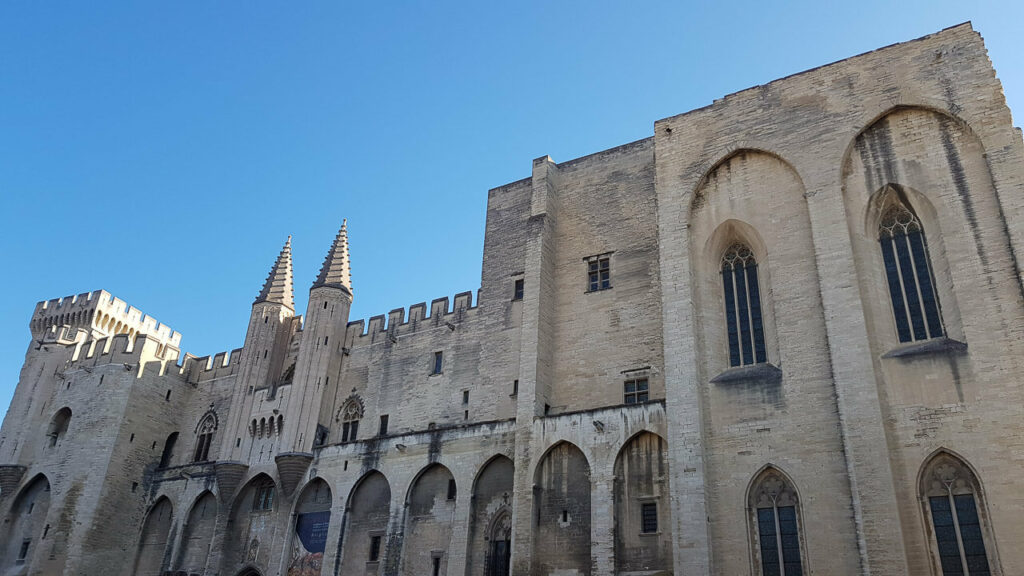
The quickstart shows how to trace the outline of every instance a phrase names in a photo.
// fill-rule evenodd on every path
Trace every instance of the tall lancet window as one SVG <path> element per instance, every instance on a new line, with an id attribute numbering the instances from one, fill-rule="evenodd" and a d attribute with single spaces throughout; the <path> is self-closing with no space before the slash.
<path id="1" fill-rule="evenodd" d="M 920 341 L 943 336 L 944 332 L 931 264 L 924 232 L 920 221 L 907 205 L 890 188 L 883 201 L 883 210 L 879 228 L 879 239 L 897 333 L 900 342 Z"/>
<path id="2" fill-rule="evenodd" d="M 757 264 L 752 252 L 746 245 L 738 243 L 731 246 L 725 253 L 722 259 L 722 273 L 724 292 L 727 334 L 728 338 L 730 366 L 740 366 L 767 362 L 758 278 Z"/>
<path id="3" fill-rule="evenodd" d="M 803 572 L 800 545 L 800 535 L 797 510 L 798 499 L 795 489 L 781 473 L 774 469 L 770 468 L 760 474 L 752 486 L 749 502 L 754 535 L 756 539 L 755 551 L 761 576 L 802 576 Z"/>
<path id="4" fill-rule="evenodd" d="M 939 562 L 943 576 L 989 576 L 991 573 L 986 551 L 985 538 L 986 527 L 981 512 L 979 484 L 973 473 L 962 461 L 947 453 L 939 453 L 927 466 L 923 475 L 921 488 L 927 514 L 930 515 Z"/>

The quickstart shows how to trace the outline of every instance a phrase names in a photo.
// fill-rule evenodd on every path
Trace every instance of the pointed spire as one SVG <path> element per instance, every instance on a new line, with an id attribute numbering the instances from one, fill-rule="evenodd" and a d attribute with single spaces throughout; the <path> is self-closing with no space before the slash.
<path id="1" fill-rule="evenodd" d="M 283 247 L 254 304 L 264 302 L 281 304 L 290 309 L 294 309 L 293 276 L 291 246 L 291 236 L 289 235 L 287 241 Z"/>
<path id="2" fill-rule="evenodd" d="M 347 220 L 343 220 L 342 225 L 330 250 L 327 255 L 317 278 L 312 287 L 315 288 L 325 286 L 342 288 L 352 295 L 351 276 L 347 231 Z"/>

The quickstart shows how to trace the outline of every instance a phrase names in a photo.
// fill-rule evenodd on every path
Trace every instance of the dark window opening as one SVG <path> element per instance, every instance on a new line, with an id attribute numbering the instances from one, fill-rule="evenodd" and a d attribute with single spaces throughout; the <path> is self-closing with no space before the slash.
<path id="1" fill-rule="evenodd" d="M 447 490 L 447 500 L 454 500 L 456 497 L 456 484 L 454 479 L 450 478 L 448 481 Z"/>
<path id="2" fill-rule="evenodd" d="M 469 392 L 468 390 L 464 390 L 462 396 L 462 404 L 468 404 L 469 402 Z"/>
<path id="3" fill-rule="evenodd" d="M 518 393 L 519 381 L 518 379 L 515 379 L 513 383 L 513 388 L 512 395 L 516 397 Z"/>
<path id="4" fill-rule="evenodd" d="M 160 468 L 165 468 L 169 466 L 172 460 L 174 448 L 178 437 L 178 432 L 173 432 L 166 439 L 159 465 Z"/>
<path id="5" fill-rule="evenodd" d="M 25 539 L 22 543 L 18 554 L 16 562 L 20 564 L 24 563 L 27 557 L 31 541 L 30 539 Z"/>
<path id="6" fill-rule="evenodd" d="M 434 353 L 434 358 L 433 369 L 432 374 L 441 374 L 443 365 L 443 351 L 438 351 Z"/>
<path id="7" fill-rule="evenodd" d="M 379 560 L 380 554 L 381 536 L 372 536 L 370 540 L 369 561 L 373 562 Z"/>
<path id="8" fill-rule="evenodd" d="M 568 511 L 564 508 L 561 513 L 561 520 L 563 523 L 568 522 Z"/>
<path id="9" fill-rule="evenodd" d="M 647 377 L 638 379 L 626 380 L 624 383 L 624 404 L 633 404 L 647 402 L 649 398 L 649 390 Z"/>
<path id="10" fill-rule="evenodd" d="M 257 488 L 255 497 L 253 501 L 253 511 L 259 512 L 272 510 L 273 502 L 275 494 L 275 489 L 273 484 L 268 482 L 260 485 Z"/>
<path id="11" fill-rule="evenodd" d="M 129 443 L 133 443 L 135 436 L 135 435 L 133 432 L 131 435 L 130 433 Z"/>
<path id="12" fill-rule="evenodd" d="M 134 494 L 136 492 L 138 487 L 138 483 L 133 481 L 131 490 Z"/>
<path id="13" fill-rule="evenodd" d="M 325 336 L 324 341 L 324 345 L 327 345 L 329 337 L 327 336 Z"/>
<path id="14" fill-rule="evenodd" d="M 588 271 L 588 291 L 597 291 L 611 288 L 610 281 L 610 258 L 606 256 L 604 257 L 594 257 L 587 259 Z"/>
<path id="15" fill-rule="evenodd" d="M 757 265 L 754 255 L 748 247 L 742 244 L 735 244 L 727 250 L 722 259 L 722 272 L 725 307 L 726 328 L 729 351 L 729 365 L 733 367 L 767 362 Z"/>
<path id="16" fill-rule="evenodd" d="M 647 534 L 656 533 L 658 530 L 658 525 L 657 504 L 652 502 L 648 503 L 642 503 L 641 508 L 641 532 Z"/>
<path id="17" fill-rule="evenodd" d="M 439 576 L 440 572 L 440 557 L 432 557 L 432 572 L 433 576 Z"/>
<path id="18" fill-rule="evenodd" d="M 165 395 L 165 401 L 169 401 L 171 395 L 171 391 L 172 390 L 168 389 Z"/>
<path id="19" fill-rule="evenodd" d="M 466 410 L 464 412 L 464 420 L 468 420 L 469 418 L 469 412 L 470 411 Z"/>
<path id="20" fill-rule="evenodd" d="M 49 524 L 46 524 L 44 528 L 43 535 L 42 533 L 41 539 L 45 539 L 47 537 L 50 526 Z"/>
<path id="21" fill-rule="evenodd" d="M 380 420 L 379 435 L 384 436 L 388 434 L 389 415 L 380 415 Z"/>
<path id="22" fill-rule="evenodd" d="M 757 509 L 757 519 L 761 558 L 762 574 L 766 576 L 775 575 L 802 576 L 802 566 L 799 547 L 799 539 L 794 506 L 783 506 L 779 507 Z"/>
<path id="23" fill-rule="evenodd" d="M 343 422 L 342 427 L 342 442 L 356 441 L 357 436 L 359 420 L 353 420 L 351 421 Z"/>
<path id="24" fill-rule="evenodd" d="M 193 462 L 204 462 L 208 461 L 208 457 L 210 446 L 212 442 L 213 432 L 205 433 L 198 436 L 193 458 Z"/>
<path id="25" fill-rule="evenodd" d="M 326 300 L 323 305 L 323 308 L 326 309 L 327 309 L 328 303 Z"/>
<path id="26" fill-rule="evenodd" d="M 989 576 L 990 572 L 981 526 L 973 493 L 951 496 L 940 496 L 928 498 L 939 552 L 943 576 L 950 576 L 968 574 L 972 576 Z M 964 566 L 968 568 L 969 572 L 964 571 Z"/>
<path id="27" fill-rule="evenodd" d="M 879 227 L 879 240 L 898 338 L 902 342 L 920 341 L 943 336 L 944 331 L 926 239 L 920 222 L 912 211 L 901 203 L 896 203 L 885 212 Z"/>
<path id="28" fill-rule="evenodd" d="M 514 287 L 513 300 L 522 300 L 524 293 L 524 279 L 517 279 L 514 283 Z"/>

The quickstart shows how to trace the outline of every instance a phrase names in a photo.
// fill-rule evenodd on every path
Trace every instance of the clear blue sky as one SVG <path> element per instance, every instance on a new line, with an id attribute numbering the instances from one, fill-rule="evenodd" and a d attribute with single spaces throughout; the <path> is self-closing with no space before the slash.
<path id="1" fill-rule="evenodd" d="M 7 1 L 0 9 L 0 220 L 4 275 L 0 303 L 0 408 L 9 404 L 30 338 L 28 323 L 36 301 L 103 288 L 183 333 L 183 349 L 200 356 L 241 346 L 252 301 L 287 235 L 293 234 L 297 308 L 303 313 L 309 288 L 343 216 L 349 218 L 355 296 L 352 320 L 479 287 L 487 189 L 529 176 L 532 158 L 548 154 L 559 162 L 649 136 L 655 120 L 705 105 L 724 94 L 969 20 L 983 34 L 1012 108 L 1024 115 L 1024 3 L 949 2 L 815 2 L 764 3 L 551 2 L 513 3 L 277 2 L 72 3 Z"/>

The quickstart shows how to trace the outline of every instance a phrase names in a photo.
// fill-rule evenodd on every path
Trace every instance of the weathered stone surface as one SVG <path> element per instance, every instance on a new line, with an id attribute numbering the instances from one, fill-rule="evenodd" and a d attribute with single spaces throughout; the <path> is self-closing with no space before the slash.
<path id="1" fill-rule="evenodd" d="M 762 526 L 795 526 L 796 557 L 806 574 L 935 575 L 939 565 L 930 509 L 951 496 L 972 498 L 992 574 L 1024 574 L 1024 481 L 1020 478 L 1024 358 L 1024 149 L 979 35 L 965 24 L 726 96 L 706 107 L 655 122 L 653 136 L 575 160 L 535 159 L 529 177 L 488 191 L 481 288 L 350 323 L 353 289 L 348 251 L 373 240 L 368 225 L 343 226 L 311 291 L 305 317 L 294 311 L 288 244 L 252 310 L 242 349 L 199 359 L 179 352 L 180 334 L 102 291 L 38 303 L 30 324 L 32 338 L 14 398 L 0 431 L 0 573 L 37 574 L 423 574 L 758 574 L 774 548 Z M 892 203 L 905 207 L 927 239 L 927 260 L 903 261 L 899 287 L 929 284 L 941 310 L 941 329 L 913 342 L 902 341 L 879 238 Z M 728 316 L 725 284 L 738 278 L 748 305 L 756 292 L 761 314 Z M 758 277 L 722 266 L 738 244 Z M 761 359 L 750 365 L 729 350 L 741 340 L 760 350 Z"/>

